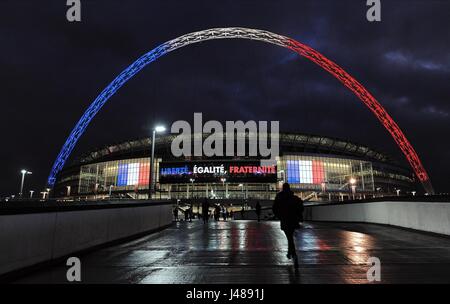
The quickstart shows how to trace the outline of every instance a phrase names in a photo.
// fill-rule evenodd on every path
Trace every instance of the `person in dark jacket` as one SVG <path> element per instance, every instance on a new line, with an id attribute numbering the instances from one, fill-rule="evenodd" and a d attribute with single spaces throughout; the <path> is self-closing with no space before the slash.
<path id="1" fill-rule="evenodd" d="M 173 213 L 175 221 L 178 221 L 178 206 L 177 206 L 173 209 Z"/>
<path id="2" fill-rule="evenodd" d="M 222 210 L 222 214 L 224 221 L 227 221 L 228 213 L 227 209 L 225 208 L 227 207 L 223 207 Z"/>
<path id="3" fill-rule="evenodd" d="M 295 247 L 294 238 L 294 230 L 300 227 L 299 222 L 303 220 L 303 201 L 292 192 L 288 183 L 284 183 L 283 186 L 282 191 L 277 194 L 273 206 L 273 211 L 275 216 L 280 220 L 281 228 L 284 232 L 286 236 L 288 243 L 288 252 L 287 256 L 289 259 L 294 258 L 295 266 L 298 267 L 298 261 Z"/>
<path id="4" fill-rule="evenodd" d="M 260 202 L 258 200 L 255 207 L 255 211 L 257 215 L 257 219 L 259 223 L 260 222 L 261 208 Z"/>
<path id="5" fill-rule="evenodd" d="M 189 221 L 190 222 L 192 222 L 193 214 L 193 209 L 192 205 L 190 205 L 187 211 L 188 211 Z"/>
<path id="6" fill-rule="evenodd" d="M 185 221 L 187 222 L 189 219 L 189 208 L 187 208 L 184 212 Z"/>
<path id="7" fill-rule="evenodd" d="M 221 210 L 220 205 L 216 205 L 215 207 L 214 216 L 215 221 L 219 221 L 220 220 L 220 216 Z"/>
<path id="8" fill-rule="evenodd" d="M 208 223 L 209 217 L 209 204 L 207 199 L 205 198 L 203 202 L 202 203 L 202 213 L 203 223 Z"/>

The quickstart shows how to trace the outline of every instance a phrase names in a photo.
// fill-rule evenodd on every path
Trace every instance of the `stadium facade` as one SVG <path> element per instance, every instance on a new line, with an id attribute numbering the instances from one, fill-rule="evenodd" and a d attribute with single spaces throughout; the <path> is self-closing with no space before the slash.
<path id="1" fill-rule="evenodd" d="M 283 182 L 288 182 L 296 194 L 307 200 L 345 200 L 355 198 L 368 198 L 381 195 L 393 195 L 400 191 L 403 195 L 417 190 L 417 185 L 414 175 L 411 171 L 387 155 L 366 146 L 339 139 L 321 136 L 291 133 L 280 133 L 279 138 L 280 154 L 273 165 L 261 165 L 261 159 L 250 157 L 174 157 L 171 152 L 171 144 L 176 135 L 160 135 L 155 142 L 155 198 L 188 199 L 200 198 L 223 199 L 273 199 Z M 54 197 L 75 199 L 104 198 L 130 198 L 143 199 L 148 198 L 151 144 L 149 137 L 106 146 L 88 153 L 78 158 L 58 174 L 53 193 Z M 248 134 L 237 134 L 245 137 L 248 145 Z"/>

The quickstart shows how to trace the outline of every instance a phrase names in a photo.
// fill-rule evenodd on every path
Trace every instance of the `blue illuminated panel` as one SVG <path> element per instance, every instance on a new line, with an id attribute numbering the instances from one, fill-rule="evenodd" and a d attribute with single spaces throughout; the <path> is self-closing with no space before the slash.
<path id="1" fill-rule="evenodd" d="M 291 184 L 298 183 L 296 184 L 300 183 L 299 165 L 299 161 L 288 160 L 287 163 L 287 182 Z"/>
<path id="2" fill-rule="evenodd" d="M 118 169 L 118 173 L 117 186 L 125 186 L 127 185 L 128 175 L 128 164 L 119 164 Z"/>

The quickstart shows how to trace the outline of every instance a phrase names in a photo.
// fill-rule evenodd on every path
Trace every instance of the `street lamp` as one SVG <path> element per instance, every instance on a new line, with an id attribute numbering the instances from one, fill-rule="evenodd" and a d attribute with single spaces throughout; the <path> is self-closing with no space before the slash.
<path id="1" fill-rule="evenodd" d="M 237 186 L 241 188 L 242 197 L 245 199 L 244 192 L 244 186 L 242 183 Z"/>
<path id="2" fill-rule="evenodd" d="M 349 181 L 351 185 L 352 194 L 353 200 L 355 199 L 356 185 L 356 179 L 352 177 Z"/>
<path id="3" fill-rule="evenodd" d="M 154 128 L 152 132 L 152 142 L 151 157 L 150 161 L 149 190 L 149 199 L 151 199 L 154 192 L 154 185 L 155 187 L 154 178 L 154 156 L 155 142 L 156 132 L 160 133 L 165 131 L 167 129 L 163 126 L 159 125 Z"/>
<path id="4" fill-rule="evenodd" d="M 46 188 L 45 191 L 40 192 L 42 195 L 42 199 L 48 199 L 49 197 L 49 193 L 51 189 L 50 188 Z"/>
<path id="5" fill-rule="evenodd" d="M 222 178 L 220 179 L 222 183 L 223 193 L 223 195 L 224 193 L 223 198 L 226 198 L 226 191 L 225 186 L 226 178 Z"/>
<path id="6" fill-rule="evenodd" d="M 192 197 L 196 198 L 195 197 L 194 187 L 193 184 L 195 180 L 194 178 L 190 178 L 189 180 L 190 180 L 192 187 L 191 185 L 192 189 Z"/>
<path id="7" fill-rule="evenodd" d="M 33 173 L 24 169 L 22 170 L 21 171 L 22 176 L 21 180 L 21 184 L 19 196 L 22 197 L 23 195 L 23 191 L 25 175 L 29 175 Z"/>

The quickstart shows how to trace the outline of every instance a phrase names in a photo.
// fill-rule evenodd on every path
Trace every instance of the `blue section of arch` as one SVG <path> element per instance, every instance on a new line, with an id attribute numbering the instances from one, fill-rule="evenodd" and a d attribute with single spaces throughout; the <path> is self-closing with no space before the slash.
<path id="1" fill-rule="evenodd" d="M 155 48 L 142 56 L 134 62 L 118 75 L 97 97 L 87 109 L 74 128 L 64 144 L 54 163 L 47 182 L 49 186 L 53 187 L 55 183 L 57 174 L 63 168 L 65 163 L 70 155 L 76 143 L 85 131 L 90 122 L 107 101 L 112 96 L 129 80 L 147 65 L 156 60 L 167 53 L 168 44 L 166 43 Z"/>

